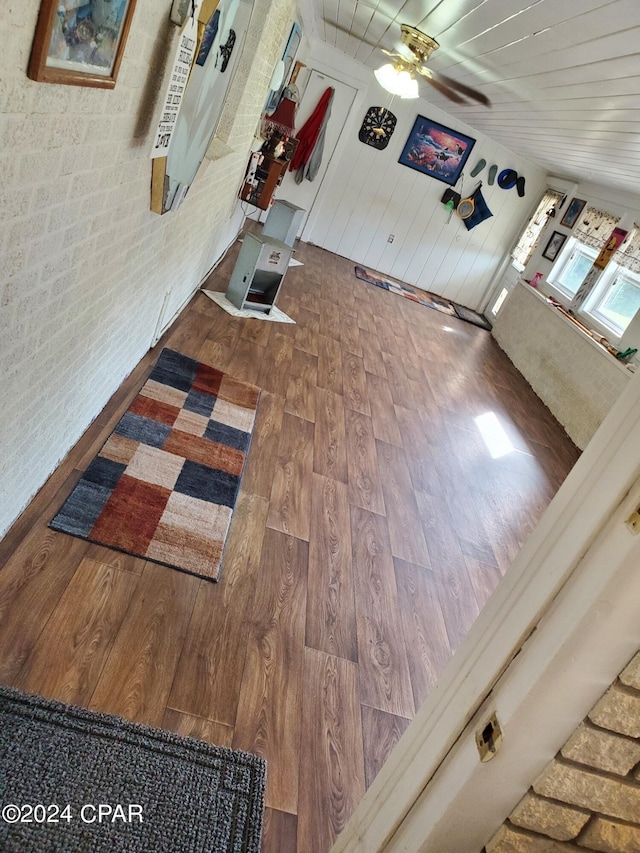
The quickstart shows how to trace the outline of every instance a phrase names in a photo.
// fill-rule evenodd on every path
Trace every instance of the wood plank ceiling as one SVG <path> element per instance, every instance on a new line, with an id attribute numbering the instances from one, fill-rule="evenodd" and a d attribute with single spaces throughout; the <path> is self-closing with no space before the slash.
<path id="1" fill-rule="evenodd" d="M 551 172 L 640 194 L 640 0 L 412 0 L 307 0 L 303 5 L 303 22 L 311 37 L 317 37 L 374 70 L 387 60 L 378 48 L 403 51 L 399 25 L 403 22 L 419 28 L 440 42 L 440 49 L 428 60 L 429 67 L 481 90 L 492 100 L 492 107 L 453 104 L 423 81 L 420 96 Z"/>

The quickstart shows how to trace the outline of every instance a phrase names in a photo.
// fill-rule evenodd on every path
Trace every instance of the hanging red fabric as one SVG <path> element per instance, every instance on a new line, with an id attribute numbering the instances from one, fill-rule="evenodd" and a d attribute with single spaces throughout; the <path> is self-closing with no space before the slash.
<path id="1" fill-rule="evenodd" d="M 318 138 L 329 103 L 334 90 L 330 86 L 323 94 L 313 112 L 300 130 L 296 135 L 299 143 L 290 164 L 290 170 L 295 171 L 304 166 L 308 161 L 312 153 Z"/>

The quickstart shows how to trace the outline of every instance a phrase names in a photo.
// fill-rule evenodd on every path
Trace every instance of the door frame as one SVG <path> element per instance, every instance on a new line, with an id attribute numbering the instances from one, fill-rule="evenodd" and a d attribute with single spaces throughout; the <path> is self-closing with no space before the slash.
<path id="1" fill-rule="evenodd" d="M 301 241 L 313 243 L 314 231 L 321 210 L 325 202 L 329 183 L 326 178 L 339 161 L 348 143 L 351 134 L 355 132 L 356 123 L 361 122 L 364 115 L 367 92 L 371 82 L 371 71 L 343 53 L 322 41 L 311 38 L 309 54 L 306 60 L 309 69 L 347 85 L 355 89 L 355 94 L 348 117 L 339 136 L 313 202 L 307 214 L 305 223 L 300 236 Z"/>
<path id="2" fill-rule="evenodd" d="M 322 174 L 311 183 L 315 191 L 309 205 L 305 210 L 300 230 L 300 239 L 306 241 L 307 224 L 316 203 L 332 161 L 336 155 L 336 150 L 340 151 L 344 130 L 344 124 L 336 138 L 335 145 L 331 151 L 325 146 L 323 154 L 323 163 Z M 310 59 L 300 100 L 301 107 L 305 102 L 305 98 L 309 92 L 310 85 L 316 77 L 326 80 L 326 87 L 331 86 L 335 89 L 339 87 L 347 87 L 353 90 L 353 95 L 346 116 L 350 116 L 354 104 L 358 95 L 358 89 L 350 83 L 339 79 L 335 73 L 331 74 L 316 68 Z M 291 181 L 295 181 L 293 173 L 287 172 L 278 192 L 283 194 L 290 201 L 294 204 L 299 204 L 301 200 L 296 198 L 295 192 L 291 192 Z M 296 117 L 296 123 L 302 126 L 304 122 L 301 117 Z M 304 180 L 303 186 L 310 182 Z M 314 103 L 309 115 L 313 112 Z M 266 211 L 261 215 L 266 217 Z"/>
<path id="3" fill-rule="evenodd" d="M 640 376 L 634 377 L 586 448 L 434 688 L 403 735 L 332 848 L 332 853 L 427 850 L 431 853 L 481 849 L 535 779 L 640 645 L 637 618 L 638 573 L 633 571 L 640 555 L 640 540 L 621 521 L 640 501 Z M 503 746 L 492 762 L 480 765 L 473 734 L 491 710 L 497 710 L 506 733 Z"/>

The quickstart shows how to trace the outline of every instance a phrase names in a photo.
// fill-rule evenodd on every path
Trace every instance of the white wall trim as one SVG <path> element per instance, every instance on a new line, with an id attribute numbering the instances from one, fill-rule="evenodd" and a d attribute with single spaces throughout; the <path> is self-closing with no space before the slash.
<path id="1" fill-rule="evenodd" d="M 453 746 L 468 753 L 471 730 L 464 731 L 532 633 L 550 632 L 551 642 L 558 641 L 552 621 L 540 622 L 575 570 L 574 584 L 587 567 L 583 558 L 640 475 L 640 376 L 636 376 L 629 384 L 582 455 L 440 679 L 399 742 L 333 848 L 333 853 L 350 851 L 413 850 L 419 849 L 392 845 L 391 840 L 412 807 L 426 789 L 428 797 L 436 797 L 437 773 L 455 758 L 449 754 Z M 598 675 L 598 687 L 603 678 L 613 680 L 620 670 L 617 652 Z M 601 582 L 613 581 L 618 568 L 605 563 L 600 569 Z M 583 600 L 584 612 L 596 603 L 601 590 L 591 587 L 591 601 Z M 584 696 L 576 722 L 590 710 L 590 699 Z M 564 732 L 552 732 L 558 746 L 546 745 L 552 752 L 563 743 Z M 538 689 L 533 681 L 522 689 Z M 458 852 L 466 847 L 446 848 Z M 439 848 L 426 845 L 431 853 Z M 486 839 L 479 838 L 478 850 Z M 514 679 L 513 668 L 507 676 Z M 456 784 L 466 781 L 462 775 Z"/>
<path id="2" fill-rule="evenodd" d="M 151 341 L 150 348 L 156 345 L 162 336 L 170 327 L 191 301 L 207 279 L 222 261 L 225 257 L 231 247 L 236 241 L 241 233 L 244 222 L 244 217 L 234 237 L 231 240 L 196 286 L 188 295 L 178 308 L 174 310 L 170 318 L 166 319 L 164 316 L 171 293 L 170 289 L 166 289 L 164 300 L 163 300 L 155 330 Z"/>
<path id="3" fill-rule="evenodd" d="M 625 527 L 624 521 L 640 503 L 640 482 L 631 494 L 621 503 L 595 544 L 575 571 L 517 658 L 511 664 L 408 815 L 385 850 L 390 852 L 427 850 L 431 853 L 458 853 L 462 851 L 479 851 L 489 839 L 640 646 L 640 623 L 637 616 L 640 597 L 640 538 Z M 504 732 L 504 743 L 495 758 L 487 764 L 480 763 L 472 735 L 495 710 Z"/>

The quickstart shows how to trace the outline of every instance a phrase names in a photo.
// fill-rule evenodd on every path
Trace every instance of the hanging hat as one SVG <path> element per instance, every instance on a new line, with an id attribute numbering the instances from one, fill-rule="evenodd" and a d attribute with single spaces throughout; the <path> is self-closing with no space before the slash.
<path id="1" fill-rule="evenodd" d="M 513 188 L 516 184 L 518 176 L 516 171 L 512 169 L 505 169 L 498 175 L 497 184 L 504 190 Z"/>

